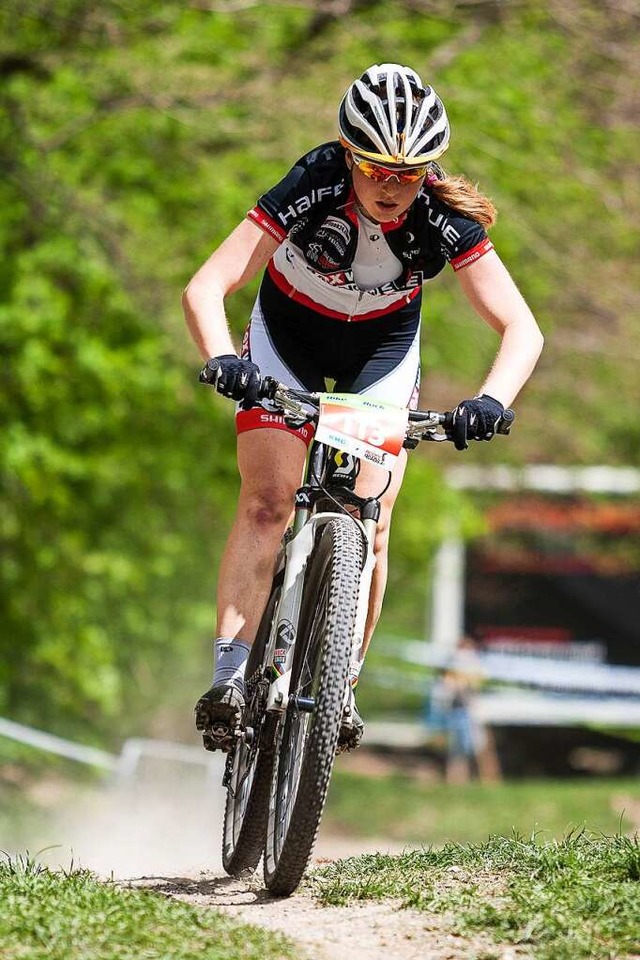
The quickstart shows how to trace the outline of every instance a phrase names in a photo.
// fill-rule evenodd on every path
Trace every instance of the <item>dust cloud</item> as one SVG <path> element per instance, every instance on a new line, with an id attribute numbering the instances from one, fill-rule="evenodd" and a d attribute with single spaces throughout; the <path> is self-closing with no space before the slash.
<path id="1" fill-rule="evenodd" d="M 31 827 L 27 835 L 20 831 L 21 849 L 15 849 L 9 838 L 2 837 L 4 850 L 18 854 L 26 850 L 49 867 L 67 869 L 71 866 L 90 869 L 101 877 L 119 879 L 147 876 L 194 875 L 201 871 L 220 871 L 222 823 L 225 797 L 221 784 L 224 759 L 214 755 L 208 765 L 194 766 L 188 764 L 148 762 L 140 765 L 134 776 L 125 781 L 114 779 L 101 785 L 56 785 L 42 786 L 34 798 L 40 810 L 37 827 Z"/>

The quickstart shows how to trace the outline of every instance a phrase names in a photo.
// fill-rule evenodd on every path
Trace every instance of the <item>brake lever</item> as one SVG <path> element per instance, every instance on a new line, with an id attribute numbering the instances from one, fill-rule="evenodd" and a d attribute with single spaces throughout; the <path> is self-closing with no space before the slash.
<path id="1" fill-rule="evenodd" d="M 258 398 L 273 401 L 279 384 L 277 380 L 273 377 L 268 376 L 262 379 L 258 392 Z"/>

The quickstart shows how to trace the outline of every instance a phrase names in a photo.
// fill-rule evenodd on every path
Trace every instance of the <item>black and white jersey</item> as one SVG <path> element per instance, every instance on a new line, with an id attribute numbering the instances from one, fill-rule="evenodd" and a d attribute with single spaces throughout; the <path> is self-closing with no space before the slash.
<path id="1" fill-rule="evenodd" d="M 437 200 L 426 184 L 406 213 L 392 222 L 377 224 L 364 217 L 356 204 L 343 147 L 336 141 L 325 144 L 303 156 L 278 184 L 262 196 L 247 216 L 281 243 L 269 264 L 263 282 L 265 292 L 271 285 L 303 309 L 340 320 L 365 321 L 401 310 L 410 304 L 419 310 L 422 285 L 450 263 L 455 270 L 472 263 L 493 247 L 483 227 Z"/>

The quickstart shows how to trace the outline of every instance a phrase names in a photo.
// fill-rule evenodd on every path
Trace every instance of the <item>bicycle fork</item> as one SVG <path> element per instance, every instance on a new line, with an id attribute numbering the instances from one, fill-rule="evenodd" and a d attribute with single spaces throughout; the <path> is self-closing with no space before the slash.
<path id="1" fill-rule="evenodd" d="M 285 569 L 282 589 L 269 641 L 267 661 L 272 667 L 272 675 L 266 707 L 267 711 L 284 712 L 288 706 L 295 645 L 299 630 L 299 622 L 306 566 L 314 546 L 317 530 L 331 520 L 344 514 L 326 512 L 312 516 L 285 546 Z M 366 555 L 361 575 L 352 646 L 350 656 L 350 663 L 358 662 L 364 636 L 375 557 L 373 547 L 377 522 L 372 519 L 352 519 L 361 528 L 366 545 Z M 304 702 L 299 698 L 298 708 L 309 713 L 313 708 L 313 701 Z M 348 688 L 345 692 L 345 704 L 348 693 Z"/>

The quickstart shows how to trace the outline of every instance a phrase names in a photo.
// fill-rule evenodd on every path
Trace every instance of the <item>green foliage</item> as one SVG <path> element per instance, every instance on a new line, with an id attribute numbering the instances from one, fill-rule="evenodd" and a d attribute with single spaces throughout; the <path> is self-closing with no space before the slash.
<path id="1" fill-rule="evenodd" d="M 3 94 L 14 128 L 3 142 L 11 164 L 9 216 L 0 234 L 5 270 L 0 307 L 0 343 L 7 370 L 0 395 L 0 411 L 5 428 L 0 439 L 0 536 L 2 555 L 0 712 L 61 731 L 110 729 L 117 734 L 128 728 L 124 707 L 156 709 L 155 702 L 198 632 L 206 635 L 212 589 L 210 540 L 199 533 L 203 523 L 213 536 L 227 524 L 218 519 L 234 479 L 221 468 L 215 486 L 210 482 L 215 466 L 198 455 L 217 435 L 229 461 L 233 454 L 231 424 L 220 404 L 207 409 L 191 385 L 192 372 L 167 333 L 168 307 L 176 313 L 179 287 L 177 280 L 158 295 L 159 261 L 151 272 L 136 254 L 138 246 L 149 245 L 154 223 L 175 220 L 172 171 L 167 164 L 174 124 L 153 110 L 133 131 L 126 109 L 116 130 L 89 121 L 111 79 L 94 65 L 81 83 L 89 46 L 103 47 L 102 33 L 81 26 L 77 4 L 69 11 L 69 25 L 80 30 L 84 40 L 67 55 L 57 21 L 49 26 L 49 39 L 61 45 L 44 53 L 34 37 L 24 57 L 44 58 L 13 72 Z M 192 491 L 209 491 L 196 511 Z"/>
<path id="2" fill-rule="evenodd" d="M 535 836 L 529 838 L 516 834 L 511 838 L 495 836 L 476 846 L 449 844 L 438 850 L 428 849 L 393 857 L 376 854 L 342 861 L 318 871 L 311 881 L 316 894 L 323 904 L 346 904 L 355 899 L 395 898 L 406 907 L 453 915 L 452 928 L 459 936 L 485 930 L 497 941 L 529 946 L 538 960 L 572 960 L 579 957 L 603 959 L 636 955 L 639 948 L 640 913 L 637 891 L 640 874 L 640 847 L 637 839 L 572 832 L 558 842 L 542 842 Z"/>
<path id="3" fill-rule="evenodd" d="M 209 632 L 217 560 L 237 487 L 231 408 L 209 400 L 193 383 L 198 360 L 180 320 L 179 292 L 199 264 L 297 157 L 317 143 L 335 137 L 335 106 L 350 79 L 373 61 L 396 59 L 414 64 L 445 97 L 455 130 L 448 167 L 465 173 L 495 197 L 502 214 L 493 237 L 547 332 L 546 356 L 518 406 L 519 424 L 511 440 L 476 446 L 465 456 L 472 461 L 540 459 L 567 462 L 634 461 L 640 437 L 635 408 L 640 331 L 637 294 L 638 192 L 631 159 L 638 150 L 632 93 L 638 41 L 624 11 L 612 3 L 436 4 L 356 0 L 341 17 L 320 4 L 201 5 L 32 0 L 8 0 L 0 12 L 0 345 L 2 356 L 0 463 L 0 713 L 86 738 L 138 729 L 178 698 L 184 713 L 184 684 L 205 656 L 195 641 Z M 413 455 L 394 523 L 390 587 L 382 630 L 416 633 L 422 629 L 424 581 L 436 538 L 450 516 L 461 516 L 467 536 L 481 530 L 481 520 L 462 496 L 445 491 L 440 475 L 456 454 L 432 446 Z M 472 316 L 451 275 L 428 287 L 425 297 L 425 404 L 444 407 L 478 387 L 496 349 L 496 337 Z M 228 302 L 229 322 L 239 338 L 255 294 L 255 283 Z"/>
<path id="4" fill-rule="evenodd" d="M 285 938 L 256 927 L 235 924 L 214 910 L 202 911 L 173 899 L 149 892 L 124 890 L 111 883 L 99 883 L 89 871 L 71 869 L 67 872 L 52 872 L 28 855 L 14 859 L 5 858 L 0 864 L 0 935 L 3 959 L 10 960 L 27 957 L 31 960 L 83 960 L 90 956 L 96 960 L 137 960 L 141 957 L 168 960 L 278 960 L 295 955 Z"/>

